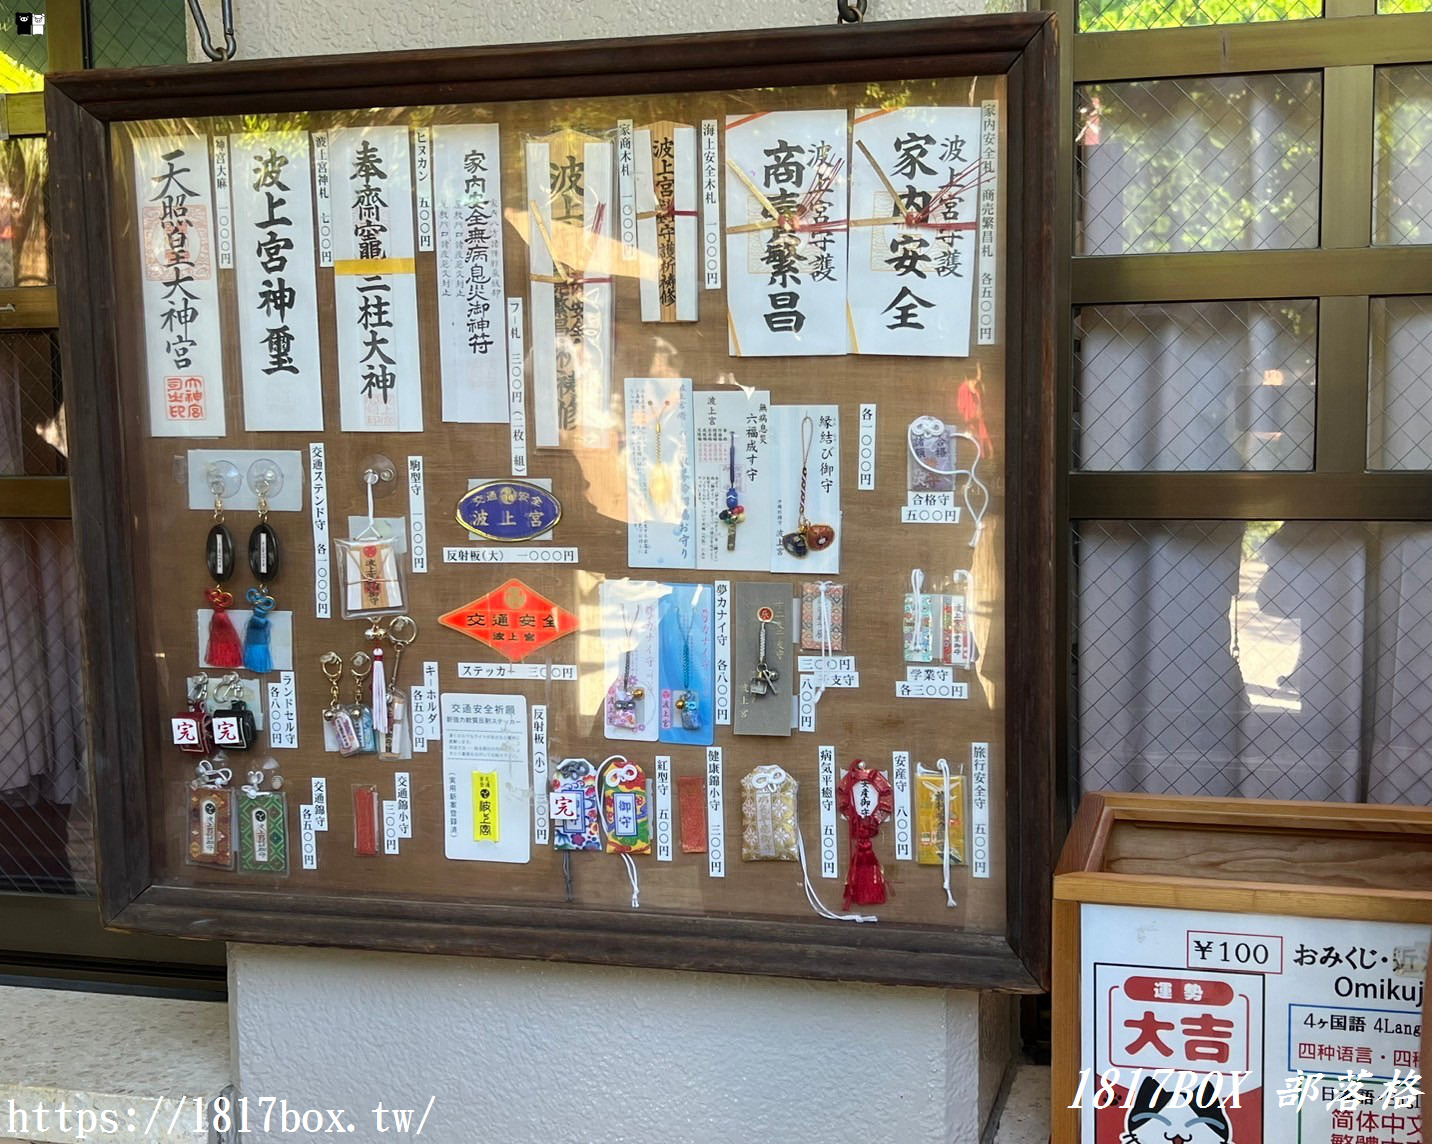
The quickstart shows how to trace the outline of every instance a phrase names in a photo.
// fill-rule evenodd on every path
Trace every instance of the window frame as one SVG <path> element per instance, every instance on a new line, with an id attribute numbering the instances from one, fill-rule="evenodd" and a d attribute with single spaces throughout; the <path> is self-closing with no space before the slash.
<path id="1" fill-rule="evenodd" d="M 1370 313 L 1374 297 L 1432 294 L 1432 250 L 1425 246 L 1373 246 L 1375 85 L 1378 67 L 1432 63 L 1426 40 L 1432 13 L 1377 14 L 1377 0 L 1326 0 L 1320 18 L 1107 32 L 1077 32 L 1078 0 L 1043 0 L 1060 24 L 1060 87 L 1056 210 L 1056 260 L 1069 267 L 1066 290 L 1059 298 L 1056 404 L 1056 525 L 1063 533 L 1056 550 L 1057 616 L 1056 750 L 1064 763 L 1057 777 L 1057 800 L 1064 828 L 1080 798 L 1075 661 L 1077 652 L 1074 526 L 1082 521 L 1273 520 L 1380 522 L 1432 520 L 1432 473 L 1368 469 Z M 1076 214 L 1075 92 L 1083 84 L 1320 70 L 1323 83 L 1318 246 L 1309 249 L 1116 255 L 1073 255 Z M 1312 469 L 1305 471 L 1173 472 L 1075 471 L 1073 414 L 1075 378 L 1074 313 L 1081 305 L 1308 298 L 1318 303 L 1316 402 Z"/>
<path id="2" fill-rule="evenodd" d="M 124 933 L 103 927 L 97 897 L 6 891 L 0 897 L 0 976 L 52 979 L 76 986 L 88 982 L 120 983 L 132 988 L 180 988 L 222 996 L 226 990 L 226 949 L 222 941 L 192 941 Z M 69 476 L 0 476 L 0 520 L 67 520 L 73 518 Z M 81 70 L 88 66 L 88 5 L 86 0 L 46 0 L 46 76 Z M 56 287 L 52 284 L 0 289 L 0 334 L 60 331 Z M 44 91 L 0 95 L 0 134 L 6 139 L 48 136 Z"/>

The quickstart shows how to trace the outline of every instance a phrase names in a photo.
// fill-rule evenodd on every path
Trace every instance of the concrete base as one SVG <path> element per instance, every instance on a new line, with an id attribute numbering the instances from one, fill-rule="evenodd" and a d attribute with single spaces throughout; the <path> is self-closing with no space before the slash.
<path id="1" fill-rule="evenodd" d="M 670 1144 L 744 1144 L 751 1140 L 832 1144 L 898 1140 L 905 1144 L 977 1144 L 1008 1065 L 1013 1008 L 1005 997 L 984 999 L 986 1036 L 980 1037 L 982 998 L 974 993 L 509 961 L 232 946 L 230 999 L 239 1089 L 247 1097 L 280 1096 L 293 1108 L 342 1108 L 344 1118 L 372 1134 L 379 1107 L 413 1110 L 412 1126 L 427 1112 L 422 1139 L 436 1144 L 571 1139 Z M 253 1144 L 294 1138 L 254 1133 Z"/>

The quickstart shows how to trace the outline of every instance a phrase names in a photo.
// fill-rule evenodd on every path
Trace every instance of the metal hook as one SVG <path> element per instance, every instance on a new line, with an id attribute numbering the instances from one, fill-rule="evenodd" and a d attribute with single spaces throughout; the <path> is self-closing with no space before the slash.
<path id="1" fill-rule="evenodd" d="M 198 0 L 187 0 L 189 9 L 198 31 L 201 49 L 210 61 L 226 61 L 232 59 L 236 53 L 237 45 L 235 33 L 232 0 L 222 0 L 221 7 L 225 45 L 224 51 L 220 51 L 214 45 L 207 21 Z"/>
<path id="2" fill-rule="evenodd" d="M 869 0 L 836 0 L 838 16 L 837 20 L 838 24 L 858 24 L 864 21 Z"/>

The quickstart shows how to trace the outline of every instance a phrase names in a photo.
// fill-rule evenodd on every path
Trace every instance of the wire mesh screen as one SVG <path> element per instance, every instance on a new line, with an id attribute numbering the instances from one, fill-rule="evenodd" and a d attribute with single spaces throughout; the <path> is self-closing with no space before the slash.
<path id="1" fill-rule="evenodd" d="M 1373 241 L 1381 245 L 1432 243 L 1432 130 L 1432 65 L 1382 67 L 1376 73 L 1375 90 L 1374 185 L 1375 189 Z"/>
<path id="2" fill-rule="evenodd" d="M 0 476 L 63 476 L 67 470 L 65 430 L 60 377 L 58 341 L 54 332 L 8 333 L 0 336 Z"/>
<path id="3" fill-rule="evenodd" d="M 1097 471 L 1305 470 L 1312 466 L 1315 411 L 1317 305 L 1312 299 L 1084 307 L 1075 312 L 1076 362 L 1074 405 L 1075 467 Z"/>
<path id="4" fill-rule="evenodd" d="M 1078 15 L 1080 32 L 1117 31 L 1315 18 L 1323 14 L 1321 0 L 1080 0 Z M 1423 0 L 1399 0 L 1405 3 Z"/>
<path id="5" fill-rule="evenodd" d="M 69 522 L 0 520 L 0 707 L 0 890 L 59 893 L 92 892 L 94 884 L 92 822 L 85 762 L 83 687 L 78 577 Z"/>
<path id="6" fill-rule="evenodd" d="M 1407 296 L 1371 299 L 1370 336 L 1368 463 L 1372 469 L 1416 470 L 1432 469 L 1432 296 Z"/>
<path id="7" fill-rule="evenodd" d="M 1077 524 L 1074 537 L 1077 589 L 1073 661 L 1080 788 L 1203 795 L 1426 803 L 1432 793 L 1432 526 L 1316 522 L 1090 522 Z"/>
<path id="8" fill-rule="evenodd" d="M 181 64 L 187 61 L 185 0 L 89 0 L 90 58 L 92 67 L 143 67 Z"/>
<path id="9" fill-rule="evenodd" d="M 0 287 L 25 287 L 49 284 L 52 280 L 48 220 L 48 158 L 47 143 L 44 137 L 23 137 L 0 142 L 0 253 Z"/>
<path id="10" fill-rule="evenodd" d="M 1304 72 L 1109 83 L 1076 87 L 1076 253 L 1102 255 L 1311 247 L 1318 245 L 1322 85 L 1320 73 Z"/>

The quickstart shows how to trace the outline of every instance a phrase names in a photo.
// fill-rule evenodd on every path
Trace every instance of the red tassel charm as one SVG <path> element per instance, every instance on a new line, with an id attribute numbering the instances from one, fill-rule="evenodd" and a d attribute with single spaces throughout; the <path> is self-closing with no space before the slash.
<path id="1" fill-rule="evenodd" d="M 881 824 L 893 813 L 893 790 L 887 776 L 878 769 L 865 767 L 862 760 L 854 760 L 837 785 L 837 811 L 850 822 L 850 861 L 844 892 L 844 909 L 849 910 L 852 904 L 877 905 L 887 902 L 887 893 L 883 870 L 872 846 Z"/>
<path id="2" fill-rule="evenodd" d="M 206 590 L 205 597 L 213 609 L 209 629 L 209 638 L 204 660 L 208 666 L 223 668 L 238 668 L 242 666 L 242 645 L 235 627 L 227 611 L 233 601 L 232 594 L 219 588 Z"/>

